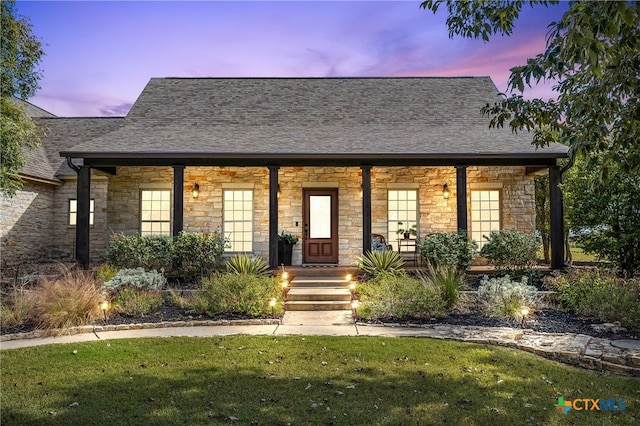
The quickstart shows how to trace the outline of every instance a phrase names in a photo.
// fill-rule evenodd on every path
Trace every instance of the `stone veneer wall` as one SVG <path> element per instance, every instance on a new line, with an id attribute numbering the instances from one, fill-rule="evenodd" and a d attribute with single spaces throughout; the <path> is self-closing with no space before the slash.
<path id="1" fill-rule="evenodd" d="M 61 259 L 75 259 L 75 246 L 76 230 L 75 226 L 69 225 L 69 199 L 77 199 L 77 179 L 66 179 L 64 185 L 56 188 L 55 201 L 54 199 L 52 224 L 53 226 L 52 235 L 55 241 L 56 248 Z M 90 227 L 90 261 L 101 261 L 105 258 L 109 236 L 107 224 L 107 196 L 108 180 L 105 175 L 94 172 L 91 177 L 91 191 L 90 198 L 94 200 L 94 225 Z"/>
<path id="2" fill-rule="evenodd" d="M 34 261 L 47 259 L 52 255 L 52 213 L 55 189 L 54 185 L 31 181 L 25 181 L 23 188 L 10 198 L 0 193 L 0 249 L 2 268 L 25 261 Z"/>
<path id="3" fill-rule="evenodd" d="M 185 171 L 184 198 L 184 227 L 185 231 L 210 233 L 222 229 L 222 193 L 224 189 L 254 189 L 254 253 L 267 259 L 268 255 L 269 200 L 268 195 L 269 170 L 265 167 L 186 167 Z M 283 230 L 300 237 L 302 233 L 302 192 L 305 187 L 327 188 L 334 187 L 339 189 L 339 262 L 346 265 L 353 264 L 362 251 L 362 225 L 361 170 L 357 167 L 282 167 L 279 171 L 280 196 L 279 201 L 279 232 Z M 436 231 L 453 231 L 457 228 L 456 207 L 456 173 L 454 167 L 373 167 L 372 172 L 372 232 L 387 235 L 387 189 L 419 189 L 419 231 L 421 235 Z M 502 195 L 502 226 L 506 229 L 518 229 L 525 232 L 535 232 L 534 185 L 532 176 L 526 176 L 523 167 L 468 167 L 468 196 L 472 189 L 500 188 Z M 108 230 L 114 232 L 137 233 L 139 229 L 140 189 L 173 189 L 173 171 L 171 167 L 119 167 L 117 175 L 109 177 L 108 218 Z M 302 243 L 294 245 L 293 264 L 302 263 Z M 191 196 L 191 188 L 197 181 L 201 193 L 196 200 Z M 442 194 L 442 185 L 447 183 L 452 196 L 445 200 Z"/>

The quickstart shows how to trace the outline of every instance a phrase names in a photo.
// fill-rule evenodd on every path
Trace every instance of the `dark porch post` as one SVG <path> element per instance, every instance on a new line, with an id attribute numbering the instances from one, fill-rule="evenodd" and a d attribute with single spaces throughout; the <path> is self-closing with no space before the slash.
<path id="1" fill-rule="evenodd" d="M 268 166 L 269 170 L 269 244 L 269 264 L 272 269 L 277 269 L 279 260 L 278 257 L 278 174 L 279 166 Z"/>
<path id="2" fill-rule="evenodd" d="M 456 166 L 456 180 L 457 202 L 457 225 L 458 231 L 468 231 L 467 205 L 467 178 L 466 176 L 467 166 Z"/>
<path id="3" fill-rule="evenodd" d="M 549 168 L 549 184 L 550 206 L 550 227 L 551 249 L 551 269 L 562 269 L 564 266 L 564 230 L 563 215 L 562 194 L 559 187 L 561 180 L 561 172 L 559 166 L 553 166 Z"/>
<path id="4" fill-rule="evenodd" d="M 371 218 L 372 214 L 371 191 L 371 165 L 361 165 L 362 175 L 362 210 L 363 232 L 363 253 L 371 250 Z"/>
<path id="5" fill-rule="evenodd" d="M 81 267 L 85 269 L 89 268 L 90 250 L 89 244 L 90 232 L 90 189 L 91 167 L 83 164 L 77 171 L 78 176 L 77 185 L 77 207 L 76 230 L 76 258 Z"/>
<path id="6" fill-rule="evenodd" d="M 183 229 L 184 205 L 184 165 L 173 165 L 174 183 L 173 181 L 174 189 L 173 216 L 173 221 L 172 236 L 177 236 Z"/>

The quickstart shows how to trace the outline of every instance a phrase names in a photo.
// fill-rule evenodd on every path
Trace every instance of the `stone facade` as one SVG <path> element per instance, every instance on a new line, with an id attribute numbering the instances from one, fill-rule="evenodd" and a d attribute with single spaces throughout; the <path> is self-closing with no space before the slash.
<path id="1" fill-rule="evenodd" d="M 362 222 L 361 169 L 354 167 L 283 167 L 278 170 L 280 188 L 278 219 L 279 230 L 302 237 L 303 188 L 339 188 L 339 263 L 345 265 L 353 264 L 362 251 Z M 254 193 L 254 254 L 268 259 L 269 195 L 269 170 L 262 167 L 186 167 L 184 183 L 184 227 L 185 231 L 209 233 L 222 230 L 222 198 L 224 189 L 251 189 Z M 419 209 L 419 235 L 437 231 L 453 231 L 457 228 L 456 207 L 456 173 L 454 167 L 374 167 L 372 171 L 372 232 L 387 236 L 387 191 L 391 189 L 418 189 Z M 138 233 L 140 226 L 140 191 L 144 189 L 173 189 L 173 171 L 171 167 L 118 167 L 116 175 L 108 177 L 107 224 L 106 228 L 109 232 Z M 468 197 L 472 189 L 501 189 L 502 228 L 534 233 L 535 229 L 534 184 L 532 176 L 526 176 L 524 167 L 468 167 Z M 302 263 L 302 243 L 294 245 L 293 264 Z M 104 256 L 105 245 L 92 245 L 92 256 Z M 196 182 L 200 189 L 199 198 L 193 198 L 190 191 Z M 450 198 L 444 199 L 442 189 L 446 183 L 451 191 Z M 93 229 L 92 235 L 100 231 Z M 394 239 L 395 235 L 386 238 Z"/>
<path id="2" fill-rule="evenodd" d="M 52 249 L 54 249 L 52 236 L 53 222 L 51 214 L 54 202 L 55 189 L 54 185 L 33 181 L 25 181 L 23 188 L 10 198 L 4 195 L 0 195 L 0 245 L 3 268 L 9 265 L 14 265 L 22 262 L 37 261 L 53 257 Z"/>

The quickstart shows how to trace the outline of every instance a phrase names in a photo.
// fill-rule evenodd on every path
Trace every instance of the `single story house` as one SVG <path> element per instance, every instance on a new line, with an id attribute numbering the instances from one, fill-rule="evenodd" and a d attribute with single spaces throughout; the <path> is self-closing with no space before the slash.
<path id="1" fill-rule="evenodd" d="M 414 226 L 419 237 L 435 231 L 466 230 L 479 244 L 491 230 L 514 229 L 531 233 L 535 232 L 534 174 L 548 173 L 551 178 L 552 267 L 562 267 L 563 257 L 559 159 L 567 156 L 567 147 L 556 143 L 540 150 L 531 145 L 532 136 L 525 132 L 515 134 L 509 129 L 490 129 L 481 108 L 497 99 L 497 89 L 489 77 L 432 78 L 426 77 L 394 78 L 152 78 L 125 118 L 36 118 L 49 129 L 43 145 L 53 187 L 50 201 L 40 208 L 51 222 L 42 229 L 42 247 L 76 257 L 82 265 L 104 258 L 111 233 L 139 233 L 143 235 L 175 235 L 182 231 L 211 233 L 217 230 L 230 240 L 228 252 L 249 252 L 264 257 L 274 269 L 279 264 L 277 235 L 283 231 L 301 237 L 301 242 L 294 247 L 293 264 L 327 264 L 350 265 L 371 246 L 372 233 L 382 235 L 396 250 L 399 243 L 397 229 Z M 32 221 L 17 216 L 13 229 L 3 230 L 2 245 L 6 252 Z M 28 184 L 23 191 L 46 191 Z"/>

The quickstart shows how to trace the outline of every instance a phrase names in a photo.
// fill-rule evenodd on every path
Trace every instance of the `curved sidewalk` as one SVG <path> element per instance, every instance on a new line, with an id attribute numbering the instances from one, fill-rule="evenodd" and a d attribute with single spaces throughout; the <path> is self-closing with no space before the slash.
<path id="1" fill-rule="evenodd" d="M 562 333 L 542 333 L 527 329 L 447 325 L 443 324 L 423 326 L 373 325 L 352 322 L 350 311 L 329 313 L 317 312 L 288 312 L 281 320 L 217 321 L 194 321 L 187 323 L 136 324 L 115 326 L 78 327 L 74 330 L 75 334 L 52 337 L 22 338 L 18 336 L 3 336 L 0 345 L 1 350 L 41 345 L 127 338 L 152 337 L 205 337 L 235 335 L 315 335 L 348 336 L 418 337 L 446 339 L 516 348 L 568 364 L 595 370 L 640 377 L 640 340 L 620 340 L 612 341 L 580 334 Z"/>

